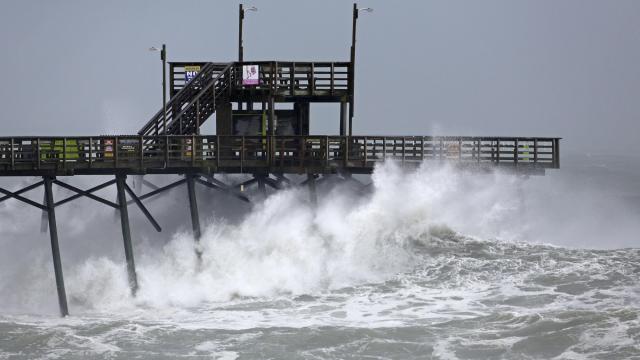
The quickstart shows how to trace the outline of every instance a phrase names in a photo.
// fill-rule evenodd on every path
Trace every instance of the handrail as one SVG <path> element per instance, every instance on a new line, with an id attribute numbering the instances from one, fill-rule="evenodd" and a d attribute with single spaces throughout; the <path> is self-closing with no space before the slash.
<path id="1" fill-rule="evenodd" d="M 28 173 L 38 174 L 46 172 L 58 174 L 97 171 L 104 173 L 119 171 L 142 173 L 157 171 L 182 171 L 186 168 L 204 168 L 232 172 L 249 172 L 261 169 L 269 171 L 296 172 L 303 173 L 309 171 L 332 172 L 336 169 L 351 169 L 355 171 L 371 172 L 377 163 L 396 159 L 404 166 L 416 166 L 425 161 L 447 162 L 468 165 L 511 167 L 517 169 L 559 168 L 559 138 L 506 137 L 370 136 L 265 136 L 168 135 L 158 136 L 121 135 L 117 136 L 82 137 L 0 137 L 0 176 Z"/>
<path id="2" fill-rule="evenodd" d="M 233 64 L 228 64 L 223 70 L 219 72 L 217 76 L 211 81 L 194 97 L 192 99 L 178 114 L 174 119 L 173 122 L 177 121 L 187 112 L 193 108 L 191 107 L 197 103 L 204 94 L 217 84 L 218 81 L 224 76 L 230 74 L 230 70 L 233 68 Z M 226 83 L 221 91 L 224 91 L 228 85 L 228 83 Z"/>
<path id="3" fill-rule="evenodd" d="M 193 94 L 190 97 L 189 93 L 197 90 L 201 87 L 208 86 L 208 85 L 217 81 L 218 77 L 212 78 L 210 76 L 223 66 L 225 70 L 232 64 L 228 63 L 222 64 L 218 63 L 206 63 L 199 73 L 174 96 L 170 98 L 169 102 L 166 105 L 167 113 L 165 113 L 166 118 L 167 128 L 158 133 L 159 136 L 167 132 L 170 124 L 173 124 L 176 119 L 173 113 L 174 107 L 187 103 L 193 98 Z M 159 124 L 163 119 L 163 113 L 164 109 L 160 109 L 141 129 L 138 133 L 140 135 L 149 135 L 155 127 L 159 128 Z"/>

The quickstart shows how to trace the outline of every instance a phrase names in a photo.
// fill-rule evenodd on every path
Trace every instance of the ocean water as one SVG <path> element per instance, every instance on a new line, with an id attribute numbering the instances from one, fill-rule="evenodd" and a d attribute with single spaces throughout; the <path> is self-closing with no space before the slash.
<path id="1" fill-rule="evenodd" d="M 365 194 L 345 185 L 323 185 L 318 207 L 310 205 L 306 189 L 292 188 L 277 192 L 249 208 L 234 209 L 234 199 L 224 198 L 202 203 L 205 230 L 197 247 L 187 230 L 178 226 L 164 238 L 145 230 L 136 230 L 135 249 L 140 290 L 135 297 L 130 295 L 117 231 L 104 230 L 117 225 L 110 210 L 96 210 L 86 202 L 62 212 L 63 262 L 71 317 L 59 318 L 46 236 L 31 236 L 40 217 L 13 204 L 2 205 L 0 272 L 0 359 L 521 359 L 640 359 L 640 269 L 638 175 L 628 161 L 587 157 L 547 177 L 526 178 L 503 174 L 476 175 L 427 164 L 415 171 L 403 170 L 391 163 L 377 169 Z M 149 207 L 167 209 L 158 216 L 170 223 L 178 193 Z M 134 228 L 143 229 L 143 219 L 134 214 Z M 200 262 L 196 256 L 196 247 L 204 253 Z"/>

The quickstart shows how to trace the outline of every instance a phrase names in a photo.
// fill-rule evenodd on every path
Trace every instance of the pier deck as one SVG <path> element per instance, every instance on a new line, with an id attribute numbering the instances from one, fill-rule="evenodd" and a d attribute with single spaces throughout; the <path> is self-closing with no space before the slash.
<path id="1" fill-rule="evenodd" d="M 446 161 L 455 165 L 500 168 L 543 175 L 546 168 L 559 168 L 559 138 L 501 137 L 439 137 L 419 136 L 389 137 L 367 136 L 235 136 L 167 135 L 161 136 L 39 137 L 22 137 L 0 138 L 0 176 L 59 176 L 113 174 L 247 173 L 252 174 L 286 173 L 295 174 L 330 174 L 340 172 L 359 174 L 371 174 L 375 165 L 391 159 L 405 166 L 415 166 L 424 161 Z"/>

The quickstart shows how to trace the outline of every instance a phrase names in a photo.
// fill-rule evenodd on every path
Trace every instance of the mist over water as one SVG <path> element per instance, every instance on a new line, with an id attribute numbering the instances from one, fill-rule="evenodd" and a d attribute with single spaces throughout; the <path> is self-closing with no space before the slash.
<path id="1" fill-rule="evenodd" d="M 621 164 L 597 158 L 579 158 L 560 171 L 549 171 L 546 177 L 525 177 L 499 173 L 478 174 L 427 164 L 416 170 L 403 170 L 392 162 L 378 168 L 364 194 L 347 185 L 321 184 L 318 206 L 311 206 L 306 188 L 288 188 L 250 206 L 222 194 L 198 189 L 203 232 L 199 246 L 191 236 L 185 190 L 178 188 L 162 198 L 147 203 L 165 230 L 156 234 L 136 210 L 131 210 L 135 254 L 140 290 L 135 298 L 129 294 L 119 224 L 113 210 L 85 200 L 58 210 L 63 265 L 71 318 L 58 319 L 56 296 L 47 234 L 39 234 L 40 218 L 38 211 L 11 201 L 0 204 L 0 358 L 275 358 L 343 358 L 351 356 L 385 359 L 410 358 L 468 359 L 503 358 L 640 358 L 640 276 L 638 176 L 625 160 Z M 202 262 L 197 261 L 196 245 L 202 252 Z M 115 198 L 114 192 L 102 192 L 103 197 Z"/>

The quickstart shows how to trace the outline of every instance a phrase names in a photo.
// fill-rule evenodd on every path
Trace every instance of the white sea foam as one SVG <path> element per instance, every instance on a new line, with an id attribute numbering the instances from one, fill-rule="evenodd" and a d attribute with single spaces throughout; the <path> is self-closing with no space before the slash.
<path id="1" fill-rule="evenodd" d="M 311 329 L 319 327 L 382 329 L 412 326 L 434 327 L 446 333 L 433 342 L 433 356 L 455 358 L 455 349 L 476 344 L 499 352 L 518 345 L 528 352 L 527 336 L 535 337 L 551 329 L 567 332 L 567 317 L 591 319 L 593 313 L 614 311 L 608 327 L 565 336 L 580 342 L 556 345 L 568 358 L 583 350 L 601 351 L 585 343 L 611 348 L 632 347 L 638 319 L 615 322 L 616 312 L 638 300 L 637 266 L 629 249 L 599 253 L 514 242 L 520 240 L 540 241 L 549 227 L 533 228 L 532 223 L 559 226 L 552 211 L 547 215 L 532 198 L 549 196 L 540 191 L 548 180 L 520 178 L 502 174 L 471 175 L 443 167 L 426 165 L 415 171 L 403 171 L 391 162 L 375 172 L 371 194 L 359 197 L 344 186 L 325 190 L 316 209 L 309 204 L 306 189 L 290 189 L 272 194 L 266 201 L 260 202 L 239 221 L 217 217 L 204 223 L 203 235 L 197 247 L 189 232 L 177 231 L 168 242 L 158 241 L 148 234 L 134 243 L 140 289 L 135 298 L 130 295 L 122 254 L 108 252 L 87 257 L 73 256 L 63 264 L 72 318 L 56 319 L 55 287 L 45 246 L 25 254 L 35 266 L 24 266 L 16 260 L 0 274 L 0 303 L 23 313 L 42 312 L 54 317 L 5 317 L 3 321 L 43 329 L 61 329 L 59 338 L 49 339 L 99 354 L 114 354 L 164 333 L 214 331 L 253 331 L 257 328 L 286 328 Z M 191 346 L 196 352 L 232 358 L 239 356 L 233 344 L 259 341 L 254 335 L 231 344 L 224 339 L 203 340 Z M 104 323 L 109 330 L 94 336 L 84 336 L 82 328 Z M 71 233 L 85 234 L 89 227 L 85 224 Z M 203 252 L 201 263 L 196 256 L 196 248 Z M 471 336 L 475 329 L 488 337 Z M 138 339 L 121 345 L 118 339 Z M 528 186 L 538 193 L 522 192 Z"/>

